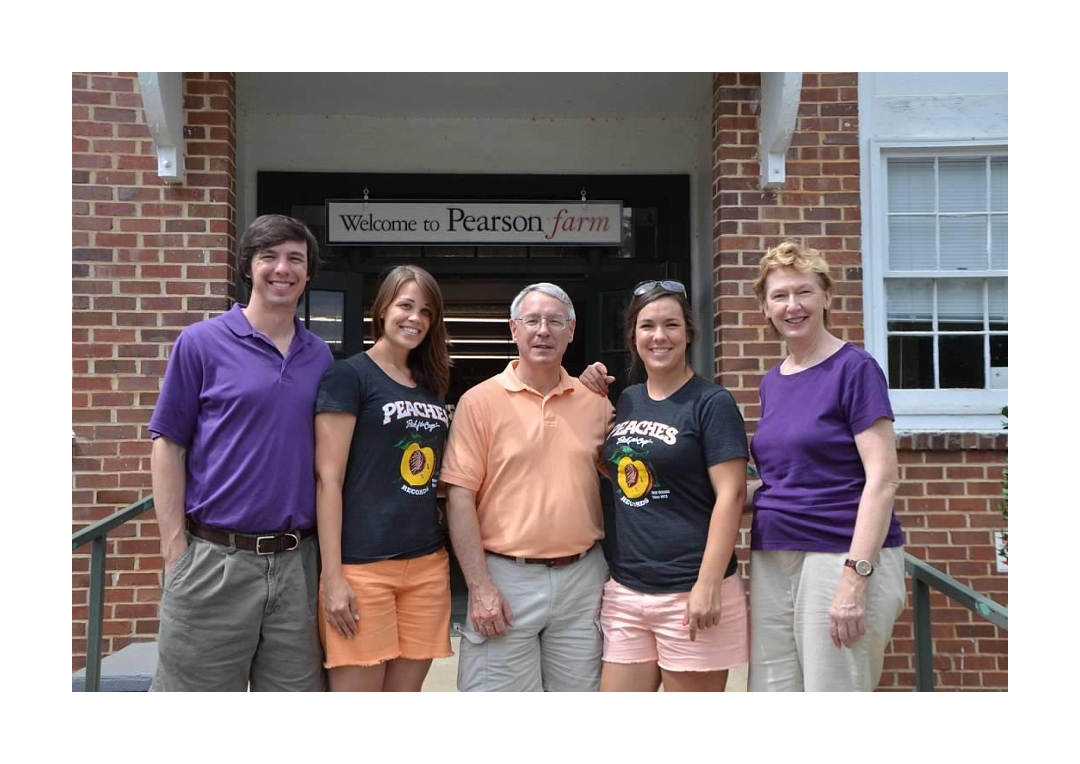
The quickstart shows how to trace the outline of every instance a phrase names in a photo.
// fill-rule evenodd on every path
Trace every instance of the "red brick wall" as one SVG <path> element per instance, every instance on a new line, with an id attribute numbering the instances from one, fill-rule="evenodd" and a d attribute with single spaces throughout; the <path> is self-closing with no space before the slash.
<path id="1" fill-rule="evenodd" d="M 783 344 L 768 331 L 752 290 L 759 260 L 768 248 L 791 236 L 826 253 L 837 289 L 830 320 L 838 337 L 863 345 L 861 226 L 857 75 L 853 73 L 804 73 L 796 131 L 786 159 L 786 181 L 777 191 L 762 191 L 760 179 L 759 121 L 761 106 L 760 73 L 719 73 L 714 76 L 713 148 L 714 336 L 717 380 L 731 391 L 742 408 L 751 434 L 761 413 L 756 391 L 765 372 L 783 358 Z M 1005 605 L 1008 577 L 994 572 L 993 530 L 1002 526 L 999 509 L 1001 472 L 1007 455 L 1007 436 L 982 436 L 956 433 L 899 437 L 902 484 L 897 505 L 907 536 L 907 550 Z M 938 688 L 1001 688 L 1007 685 L 1007 635 L 965 609 L 948 606 L 943 595 L 935 595 L 932 601 Z M 914 687 L 913 641 L 910 606 L 897 624 L 881 684 L 882 689 Z M 742 546 L 749 543 L 748 528 L 743 527 Z"/>
<path id="2" fill-rule="evenodd" d="M 158 177 L 156 157 L 135 73 L 73 73 L 72 78 L 72 424 L 72 510 L 73 532 L 150 493 L 148 423 L 171 345 L 183 327 L 227 309 L 235 288 L 236 202 L 236 145 L 235 84 L 233 74 L 185 74 L 183 111 L 187 176 L 183 184 L 168 185 Z M 109 533 L 103 652 L 112 652 L 131 642 L 155 638 L 161 567 L 157 527 L 150 513 Z M 72 556 L 72 670 L 85 665 L 89 572 L 89 545 Z"/>
<path id="3" fill-rule="evenodd" d="M 906 551 L 1006 607 L 1008 603 L 1007 575 L 997 573 L 993 532 L 1004 527 L 1000 510 L 1001 482 L 1007 459 L 1007 435 L 949 434 L 899 436 L 898 451 L 902 479 L 896 506 L 906 534 Z M 1007 633 L 933 590 L 931 595 L 936 689 L 1007 689 Z M 908 607 L 896 625 L 880 687 L 884 689 L 907 689 L 915 687 L 912 612 Z"/>

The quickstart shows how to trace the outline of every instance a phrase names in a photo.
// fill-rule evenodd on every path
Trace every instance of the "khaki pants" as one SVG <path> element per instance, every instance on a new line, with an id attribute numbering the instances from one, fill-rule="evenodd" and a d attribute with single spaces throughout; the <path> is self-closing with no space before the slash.
<path id="1" fill-rule="evenodd" d="M 305 538 L 297 550 L 265 555 L 212 543 L 189 535 L 189 546 L 167 573 L 161 600 L 157 668 L 152 691 L 239 691 L 288 691 L 320 691 L 326 689 L 317 627 L 318 555 L 317 536 Z"/>
<path id="2" fill-rule="evenodd" d="M 748 691 L 873 691 L 880 680 L 885 649 L 892 636 L 893 626 L 906 602 L 902 546 L 882 549 L 871 578 L 867 594 L 867 633 L 851 647 L 836 648 L 831 641 L 829 629 L 829 611 L 847 553 L 785 551 L 752 551 L 750 571 L 750 662 L 748 680 Z"/>
<path id="3" fill-rule="evenodd" d="M 471 609 L 460 632 L 458 691 L 598 691 L 603 643 L 599 621 L 603 588 L 608 576 L 608 568 L 600 547 L 596 544 L 585 558 L 564 567 L 551 568 L 537 564 L 523 564 L 490 554 L 485 555 L 490 576 L 510 605 L 514 623 L 503 637 L 486 637 L 472 629 Z"/>

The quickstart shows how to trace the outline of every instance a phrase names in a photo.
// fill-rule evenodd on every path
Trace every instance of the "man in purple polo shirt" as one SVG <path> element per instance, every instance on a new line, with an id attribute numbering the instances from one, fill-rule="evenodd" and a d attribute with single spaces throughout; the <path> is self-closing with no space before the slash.
<path id="1" fill-rule="evenodd" d="M 333 360 L 327 345 L 295 318 L 296 307 L 318 265 L 318 243 L 303 222 L 278 214 L 256 218 L 242 238 L 238 266 L 252 293 L 249 304 L 186 328 L 175 342 L 149 429 L 153 435 L 152 479 L 165 568 L 154 691 L 324 690 L 321 649 L 317 627 L 318 553 L 315 516 L 313 415 L 320 378 Z"/>

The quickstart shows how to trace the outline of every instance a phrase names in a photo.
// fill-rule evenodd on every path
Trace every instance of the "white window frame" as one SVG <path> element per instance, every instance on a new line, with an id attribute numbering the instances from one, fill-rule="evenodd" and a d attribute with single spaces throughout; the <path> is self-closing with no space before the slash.
<path id="1" fill-rule="evenodd" d="M 863 176 L 869 180 L 863 184 L 863 290 L 865 325 L 865 347 L 888 373 L 888 350 L 885 278 L 888 271 L 888 226 L 887 159 L 906 157 L 1008 156 L 1007 138 L 983 140 L 951 141 L 932 140 L 920 141 L 869 140 L 867 156 L 863 156 Z M 899 432 L 1001 432 L 1002 422 L 1000 411 L 1008 403 L 1008 390 L 906 390 L 890 389 L 890 398 L 896 419 L 894 428 Z M 972 278 L 1008 276 L 1007 271 L 972 274 Z"/>

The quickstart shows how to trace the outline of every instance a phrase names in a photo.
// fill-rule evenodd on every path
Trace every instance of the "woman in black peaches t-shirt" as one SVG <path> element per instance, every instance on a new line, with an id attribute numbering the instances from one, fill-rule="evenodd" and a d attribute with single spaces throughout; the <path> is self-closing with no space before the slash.
<path id="1" fill-rule="evenodd" d="M 748 453 L 743 420 L 729 391 L 695 374 L 689 360 L 694 328 L 683 284 L 675 281 L 647 282 L 637 286 L 627 314 L 627 344 L 636 367 L 643 367 L 648 381 L 626 388 L 618 401 L 615 425 L 603 451 L 613 486 L 612 577 L 605 587 L 601 618 L 605 641 L 601 691 L 657 690 L 662 681 L 666 691 L 725 690 L 728 668 L 747 663 L 747 608 L 733 550 L 744 503 Z"/>
<path id="2" fill-rule="evenodd" d="M 443 300 L 437 283 L 425 270 L 412 266 L 398 266 L 383 279 L 371 312 L 375 343 L 368 351 L 335 362 L 323 377 L 316 404 L 315 426 L 318 524 L 322 570 L 317 614 L 331 690 L 419 691 L 433 658 L 452 656 L 449 640 L 450 594 L 446 533 L 439 523 L 436 493 L 437 476 L 450 424 L 442 399 L 448 386 L 450 362 L 443 320 Z"/>

